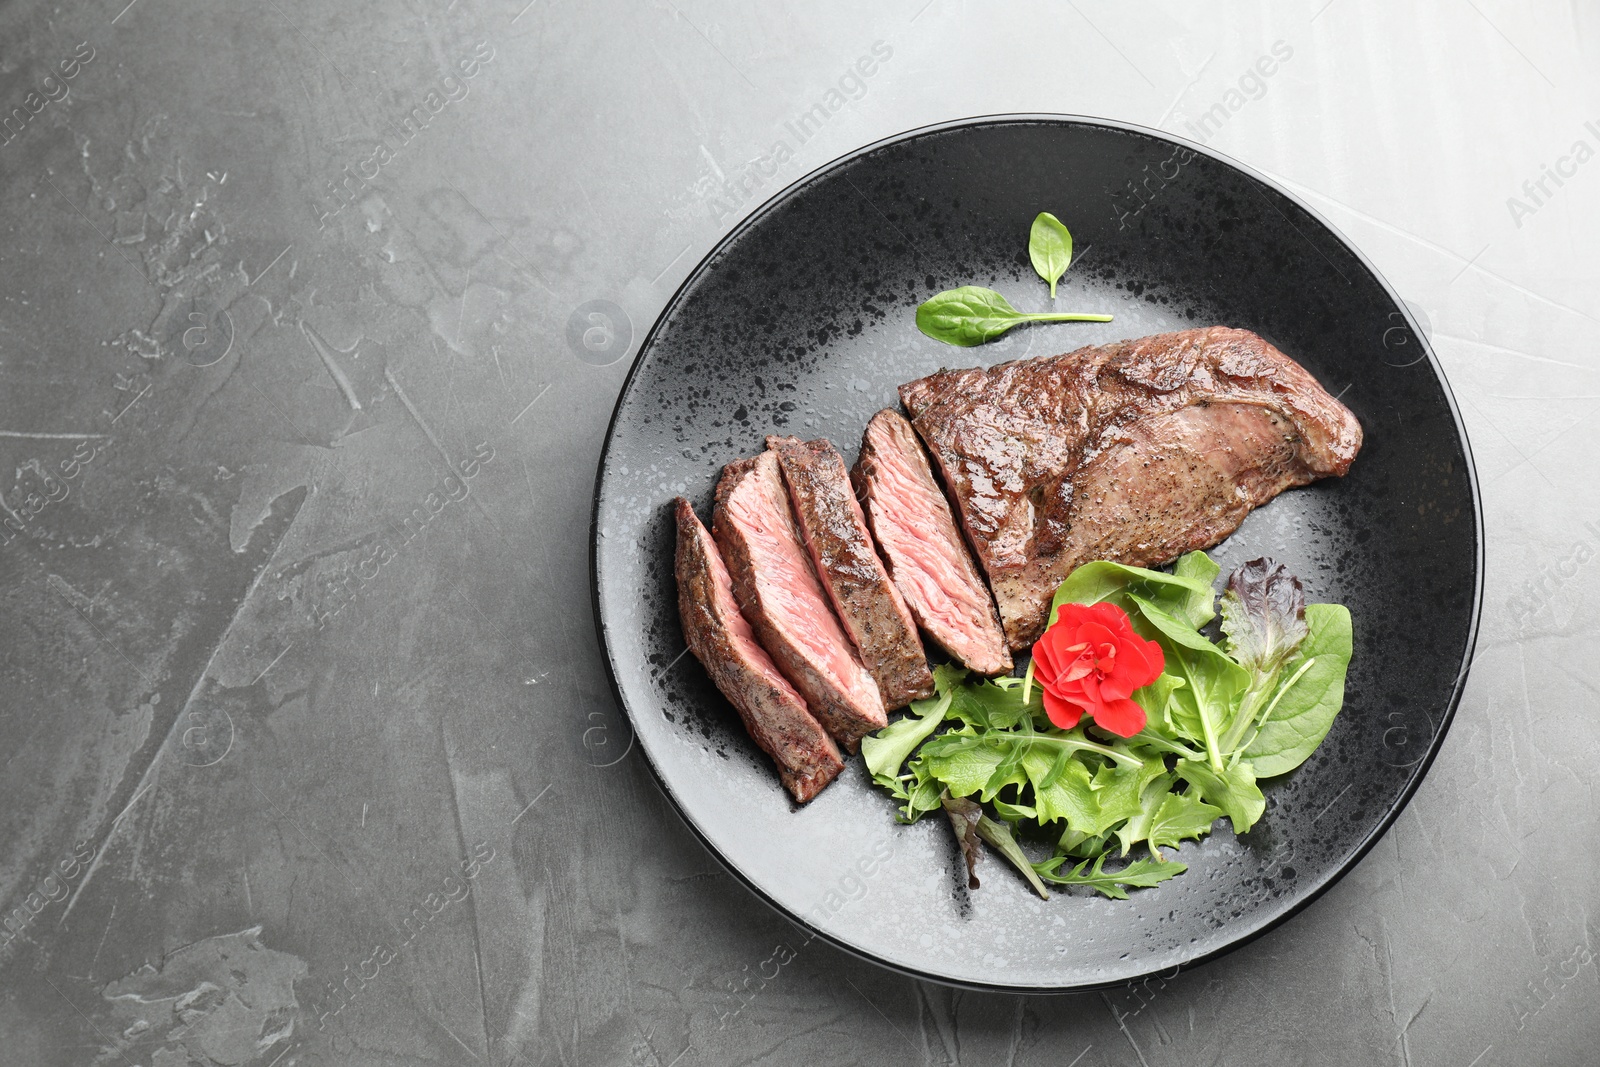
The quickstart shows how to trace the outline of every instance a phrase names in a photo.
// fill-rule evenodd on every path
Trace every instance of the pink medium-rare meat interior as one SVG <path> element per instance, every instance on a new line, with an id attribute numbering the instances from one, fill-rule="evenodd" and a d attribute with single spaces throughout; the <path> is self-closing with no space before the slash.
<path id="1" fill-rule="evenodd" d="M 675 500 L 678 542 L 676 560 L 680 613 L 687 643 L 719 689 L 735 707 L 752 739 L 777 763 L 782 782 L 798 802 L 809 801 L 838 774 L 844 764 L 837 747 L 809 711 L 803 699 L 763 649 L 737 603 L 730 574 L 713 541 L 686 499 Z"/>
<path id="2" fill-rule="evenodd" d="M 727 465 L 717 494 L 716 537 L 734 577 L 734 590 L 764 648 L 805 698 L 815 716 L 837 740 L 853 749 L 860 737 L 888 722 L 881 695 L 835 616 L 794 523 L 775 455 L 768 452 Z"/>
<path id="3" fill-rule="evenodd" d="M 886 410 L 874 417 L 864 435 L 862 455 L 855 472 L 859 493 L 865 498 L 872 531 L 889 565 L 889 573 L 924 630 L 938 643 L 970 668 L 986 674 L 1002 673 L 1012 666 L 990 594 L 968 553 L 945 498 L 936 483 L 912 428 L 897 412 Z"/>
<path id="4" fill-rule="evenodd" d="M 887 709 L 897 709 L 935 692 L 914 618 L 879 558 L 842 457 L 826 438 L 805 442 L 794 437 L 768 436 L 768 448 L 777 456 L 795 519 L 813 566 L 839 621 L 877 685 Z"/>

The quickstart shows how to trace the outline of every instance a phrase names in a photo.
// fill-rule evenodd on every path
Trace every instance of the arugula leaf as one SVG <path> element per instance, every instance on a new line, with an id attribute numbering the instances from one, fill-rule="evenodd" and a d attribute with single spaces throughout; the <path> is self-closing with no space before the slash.
<path id="1" fill-rule="evenodd" d="M 1055 299 L 1057 283 L 1070 265 L 1073 250 L 1072 237 L 1066 226 L 1053 215 L 1042 211 L 1031 224 L 1028 250 L 1030 259 L 1036 271 L 1049 285 L 1051 300 Z"/>
<path id="2" fill-rule="evenodd" d="M 1278 689 L 1263 709 L 1264 722 L 1241 750 L 1242 757 L 1250 761 L 1259 777 L 1270 777 L 1286 773 L 1302 764 L 1324 739 L 1343 702 L 1346 671 L 1352 654 L 1352 631 L 1349 611 L 1340 604 L 1311 604 L 1304 611 L 1309 633 L 1294 658 L 1285 665 Z"/>
<path id="3" fill-rule="evenodd" d="M 941 725 L 952 702 L 951 693 L 947 691 L 911 703 L 909 714 L 862 740 L 861 750 L 868 772 L 875 776 L 882 775 L 894 776 L 911 753 Z"/>
<path id="4" fill-rule="evenodd" d="M 919 305 L 916 314 L 917 327 L 926 335 L 949 344 L 966 347 L 978 345 L 997 338 L 1019 324 L 1026 322 L 1079 321 L 1112 322 L 1111 315 L 1076 313 L 1024 313 L 1017 311 L 999 292 L 979 286 L 963 286 L 942 292 Z"/>
<path id="5" fill-rule="evenodd" d="M 1227 815 L 1237 835 L 1248 832 L 1265 811 L 1264 798 L 1257 784 L 1254 770 L 1249 762 L 1229 763 L 1220 774 L 1203 761 L 1180 759 L 1176 765 L 1176 774 L 1197 789 L 1201 798 Z"/>
<path id="6" fill-rule="evenodd" d="M 905 805 L 902 812 L 903 821 L 914 822 L 924 814 L 939 808 L 939 798 L 944 785 L 931 775 L 924 760 L 917 758 L 907 767 L 909 783 L 905 790 Z"/>
<path id="7" fill-rule="evenodd" d="M 968 887 L 975 890 L 981 886 L 976 871 L 977 864 L 982 857 L 978 834 L 979 821 L 984 817 L 980 804 L 963 798 L 953 798 L 947 792 L 939 799 L 954 831 L 959 848 L 967 867 Z"/>
<path id="8" fill-rule="evenodd" d="M 1101 854 L 1092 861 L 1086 858 L 1067 874 L 1056 873 L 1067 856 L 1057 856 L 1033 866 L 1040 877 L 1054 884 L 1089 886 L 1105 896 L 1115 899 L 1127 899 L 1128 895 L 1124 887 L 1151 887 L 1186 871 L 1187 865 L 1176 861 L 1161 861 L 1148 857 L 1138 859 L 1117 870 L 1105 871 L 1103 867 L 1108 854 Z"/>
<path id="9" fill-rule="evenodd" d="M 1269 558 L 1259 558 L 1244 564 L 1230 576 L 1222 601 L 1222 630 L 1227 635 L 1228 652 L 1246 668 L 1262 673 L 1276 670 L 1292 655 L 1307 635 L 1303 586 L 1285 567 Z"/>
<path id="10" fill-rule="evenodd" d="M 943 789 L 943 784 L 929 774 L 925 762 L 919 756 L 908 765 L 906 774 L 897 777 L 880 773 L 872 775 L 874 782 L 889 792 L 892 797 L 901 802 L 902 806 L 897 816 L 898 821 L 909 824 L 917 821 L 922 815 L 939 807 L 939 796 Z"/>
<path id="11" fill-rule="evenodd" d="M 1146 839 L 1155 855 L 1160 856 L 1158 849 L 1164 845 L 1176 847 L 1182 839 L 1200 837 L 1209 832 L 1216 819 L 1222 816 L 1223 810 L 1201 800 L 1197 794 L 1191 793 L 1169 793 L 1164 797 L 1151 822 Z"/>

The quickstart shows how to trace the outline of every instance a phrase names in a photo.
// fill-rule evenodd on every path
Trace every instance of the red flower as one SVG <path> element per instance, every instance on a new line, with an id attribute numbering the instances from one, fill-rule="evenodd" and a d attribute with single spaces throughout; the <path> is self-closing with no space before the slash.
<path id="1" fill-rule="evenodd" d="M 1034 676 L 1042 687 L 1045 709 L 1051 722 L 1066 730 L 1074 727 L 1087 712 L 1101 728 L 1122 737 L 1131 737 L 1145 727 L 1146 713 L 1130 696 L 1135 690 L 1154 681 L 1164 670 L 1164 656 L 1158 643 L 1145 640 L 1133 631 L 1127 612 L 1112 603 L 1102 602 L 1090 605 L 1062 604 L 1056 620 L 1032 647 Z"/>

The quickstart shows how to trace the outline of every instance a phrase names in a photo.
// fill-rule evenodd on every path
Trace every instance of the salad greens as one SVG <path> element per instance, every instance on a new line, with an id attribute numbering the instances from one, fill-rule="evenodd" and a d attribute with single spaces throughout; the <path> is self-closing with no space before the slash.
<path id="1" fill-rule="evenodd" d="M 1036 271 L 1050 286 L 1050 297 L 1054 301 L 1058 281 L 1070 265 L 1073 250 L 1071 233 L 1053 214 L 1042 212 L 1035 219 L 1030 229 L 1029 250 L 1030 259 Z"/>
<path id="2" fill-rule="evenodd" d="M 1203 551 L 1182 556 L 1170 573 L 1100 561 L 1080 566 L 1060 585 L 1052 603 L 1052 624 L 1062 604 L 1110 601 L 1127 612 L 1136 633 L 1161 645 L 1166 669 L 1155 681 L 1132 694 L 1148 716 L 1144 729 L 1126 740 L 1096 729 L 1090 717 L 1066 731 L 1048 721 L 1039 688 L 1029 678 L 982 679 L 949 664 L 934 669 L 936 695 L 913 703 L 908 713 L 861 743 L 869 773 L 899 802 L 899 818 L 907 823 L 943 809 L 956 829 L 974 889 L 980 840 L 1003 854 L 1044 897 L 1046 884 L 1085 886 L 1109 897 L 1126 898 L 1127 889 L 1155 885 L 1187 869 L 1160 851 L 1209 833 L 1217 819 L 1227 817 L 1236 833 L 1248 833 L 1266 809 L 1259 781 L 1297 768 L 1320 745 L 1341 705 L 1353 640 L 1349 612 L 1337 604 L 1305 604 L 1301 582 L 1271 560 L 1252 561 L 1230 576 L 1220 602 L 1220 644 L 1202 631 L 1219 618 L 1214 584 L 1220 569 Z M 1029 859 L 1018 840 L 1052 844 L 1053 853 L 1039 863 Z M 1108 859 L 1125 860 L 1141 844 L 1147 854 L 1108 869 Z"/>
<path id="3" fill-rule="evenodd" d="M 1064 321 L 1084 321 L 1107 322 L 1113 320 L 1111 315 L 1074 313 L 1020 313 L 999 292 L 979 286 L 963 286 L 940 293 L 918 306 L 915 322 L 924 334 L 953 345 L 968 347 L 991 341 L 1023 322 Z"/>
<path id="4" fill-rule="evenodd" d="M 917 327 L 926 335 L 949 344 L 968 347 L 991 341 L 1018 325 L 1027 322 L 1070 321 L 1110 322 L 1112 315 L 1080 313 L 1023 313 L 1014 308 L 1004 296 L 994 290 L 977 286 L 962 286 L 941 292 L 919 305 L 916 314 Z M 1031 224 L 1028 250 L 1030 260 L 1039 276 L 1049 284 L 1051 300 L 1055 300 L 1057 284 L 1072 262 L 1073 244 L 1069 230 L 1052 214 L 1042 211 Z"/>

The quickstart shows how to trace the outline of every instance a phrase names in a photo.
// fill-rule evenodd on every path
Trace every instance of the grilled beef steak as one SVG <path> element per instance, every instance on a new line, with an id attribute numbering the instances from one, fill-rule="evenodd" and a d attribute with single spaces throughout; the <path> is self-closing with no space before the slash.
<path id="1" fill-rule="evenodd" d="M 1290 487 L 1345 473 L 1362 442 L 1356 418 L 1297 364 L 1254 333 L 1223 326 L 1163 334 L 982 369 L 942 371 L 900 387 L 901 398 L 941 469 L 973 547 L 987 573 L 1011 648 L 1026 648 L 1044 628 L 1054 587 L 1079 564 L 1099 557 L 1144 567 L 1163 563 L 1188 550 L 1210 547 L 1234 531 L 1248 512 Z"/>
<path id="2" fill-rule="evenodd" d="M 686 642 L 718 688 L 735 707 L 752 739 L 776 762 L 782 782 L 798 803 L 810 800 L 839 773 L 844 765 L 839 749 L 808 710 L 802 698 L 761 647 L 735 601 L 731 577 L 711 537 L 685 498 L 674 501 L 677 532 L 676 571 L 681 619 Z"/>
<path id="3" fill-rule="evenodd" d="M 804 442 L 794 437 L 768 436 L 767 445 L 776 455 L 788 490 L 799 529 L 818 576 L 838 616 L 877 685 L 887 711 L 902 708 L 912 700 L 933 695 L 933 682 L 913 617 L 875 551 L 843 459 L 827 439 Z"/>
<path id="4" fill-rule="evenodd" d="M 714 536 L 732 575 L 736 598 L 764 648 L 803 697 L 814 716 L 837 741 L 854 752 L 861 736 L 887 725 L 886 711 L 880 693 L 832 611 L 795 524 L 775 453 L 768 452 L 726 465 L 717 489 L 713 523 Z"/>
<path id="5" fill-rule="evenodd" d="M 1008 672 L 1013 666 L 991 596 L 972 561 L 943 494 L 933 478 L 928 462 L 910 424 L 896 411 L 880 411 L 867 426 L 852 477 L 893 582 L 904 597 L 921 628 L 943 649 L 971 670 L 990 675 Z"/>

